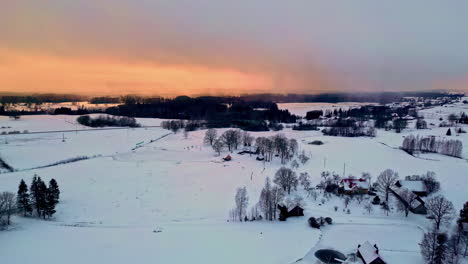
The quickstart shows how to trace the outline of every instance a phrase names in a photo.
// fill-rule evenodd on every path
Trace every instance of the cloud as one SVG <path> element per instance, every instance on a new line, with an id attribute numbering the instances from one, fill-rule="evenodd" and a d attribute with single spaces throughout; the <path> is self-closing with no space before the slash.
<path id="1" fill-rule="evenodd" d="M 42 89 L 66 89 L 65 85 L 74 87 L 89 85 L 105 93 L 127 90 L 180 93 L 193 91 L 210 93 L 235 91 L 310 92 L 352 90 L 405 90 L 429 88 L 435 83 L 465 79 L 468 72 L 468 19 L 462 12 L 468 8 L 468 2 L 461 0 L 449 4 L 434 0 L 394 1 L 387 3 L 365 0 L 358 2 L 297 0 L 293 1 L 259 0 L 255 1 L 183 0 L 131 0 L 93 1 L 49 0 L 41 1 L 17 0 L 7 2 L 0 12 L 0 47 L 12 53 L 11 58 L 22 54 L 28 57 L 42 56 L 42 60 L 69 65 L 68 72 L 58 82 L 46 72 L 37 73 L 35 66 L 17 64 L 15 69 L 0 60 L 1 66 L 22 75 L 36 76 Z M 27 89 L 35 88 L 21 80 L 5 82 L 1 77 L 0 90 L 4 90 L 7 85 Z M 158 72 L 170 70 L 180 74 L 153 74 L 156 68 Z M 85 66 L 96 61 L 99 68 Z M 196 84 L 191 84 L 188 78 L 198 79 Z M 72 74 L 74 68 L 85 75 Z M 115 68 L 128 70 L 114 74 Z M 143 74 L 145 79 L 135 79 L 138 74 Z"/>

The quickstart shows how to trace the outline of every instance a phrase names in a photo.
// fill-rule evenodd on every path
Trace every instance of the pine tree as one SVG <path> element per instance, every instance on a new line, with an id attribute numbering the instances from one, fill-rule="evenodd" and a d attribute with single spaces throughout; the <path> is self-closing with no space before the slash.
<path id="1" fill-rule="evenodd" d="M 57 202 L 58 203 L 60 196 L 60 192 L 59 187 L 55 179 L 51 179 L 49 183 L 49 188 L 48 186 L 49 192 L 51 192 L 53 194 L 54 198 Z"/>
<path id="2" fill-rule="evenodd" d="M 55 207 L 58 202 L 58 201 L 54 192 L 50 188 L 46 190 L 46 194 L 45 198 L 44 207 L 43 217 L 47 216 L 49 218 L 56 212 Z"/>
<path id="3" fill-rule="evenodd" d="M 39 193 L 38 186 L 40 178 L 36 175 L 34 175 L 33 179 L 30 186 L 31 196 L 31 200 L 32 206 L 34 206 L 36 210 L 38 216 L 40 216 L 40 211 L 37 205 L 38 204 L 37 200 L 38 202 Z"/>
<path id="4" fill-rule="evenodd" d="M 446 135 L 449 136 L 451 136 L 451 131 L 450 127 L 447 131 Z"/>
<path id="5" fill-rule="evenodd" d="M 447 241 L 448 239 L 446 234 L 445 233 L 442 233 L 438 234 L 436 239 L 437 241 L 437 245 L 435 249 L 433 263 L 436 264 L 444 264 L 447 257 Z"/>
<path id="6" fill-rule="evenodd" d="M 30 196 L 28 192 L 28 187 L 24 180 L 22 179 L 18 188 L 17 197 L 17 206 L 20 211 L 23 212 L 24 216 L 25 216 L 32 213 L 32 208 L 30 198 Z"/>
<path id="7" fill-rule="evenodd" d="M 32 181 L 30 191 L 31 189 L 31 193 L 32 203 L 36 210 L 38 216 L 41 217 L 41 216 L 45 218 L 44 211 L 46 201 L 47 187 L 40 177 L 36 175 L 35 175 Z"/>

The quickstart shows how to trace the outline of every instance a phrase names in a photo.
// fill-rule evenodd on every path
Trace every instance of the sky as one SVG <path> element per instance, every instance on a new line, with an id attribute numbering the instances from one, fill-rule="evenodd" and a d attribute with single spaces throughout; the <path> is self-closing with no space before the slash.
<path id="1" fill-rule="evenodd" d="M 438 89 L 468 91 L 468 0 L 398 0 L 386 1 L 364 0 L 355 1 L 303 0 L 241 0 L 235 1 L 219 0 L 16 0 L 3 2 L 0 11 L 0 91 L 9 92 L 41 93 L 45 92 L 102 95 L 137 94 L 171 96 L 178 95 L 235 95 L 247 93 L 305 93 L 375 91 L 414 91 Z"/>

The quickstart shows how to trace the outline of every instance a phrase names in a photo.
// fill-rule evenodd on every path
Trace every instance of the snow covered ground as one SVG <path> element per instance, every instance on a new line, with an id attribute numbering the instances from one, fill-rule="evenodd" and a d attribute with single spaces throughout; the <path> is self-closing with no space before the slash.
<path id="1" fill-rule="evenodd" d="M 302 263 L 315 263 L 314 250 L 331 247 L 348 254 L 367 240 L 380 246 L 382 255 L 390 263 L 423 263 L 418 247 L 423 231 L 430 224 L 423 216 L 411 215 L 407 218 L 397 211 L 387 216 L 377 208 L 369 215 L 356 200 L 349 205 L 350 214 L 343 212 L 343 201 L 335 197 L 323 204 L 320 199 L 306 198 L 305 216 L 283 222 L 261 222 L 238 223 L 227 222 L 229 210 L 233 207 L 236 187 L 247 186 L 250 205 L 255 204 L 267 176 L 272 177 L 281 164 L 278 159 L 266 164 L 255 160 L 254 156 L 233 154 L 232 162 L 222 162 L 209 147 L 203 144 L 204 130 L 192 132 L 185 139 L 182 133 L 168 135 L 169 131 L 157 127 L 100 131 L 84 131 L 65 133 L 65 143 L 62 133 L 16 135 L 2 136 L 0 142 L 0 156 L 19 172 L 0 174 L 0 191 L 16 191 L 21 178 L 29 184 L 35 173 L 47 181 L 54 177 L 61 187 L 61 200 L 53 221 L 43 221 L 15 216 L 13 229 L 0 233 L 0 263 L 93 263 L 224 263 L 289 264 L 303 257 Z M 466 200 L 466 173 L 468 169 L 468 135 L 452 136 L 463 141 L 465 148 L 462 160 L 435 154 L 414 157 L 398 149 L 404 136 L 417 133 L 444 136 L 447 129 L 434 126 L 427 130 L 408 129 L 399 134 L 379 130 L 377 138 L 347 138 L 323 136 L 320 132 L 283 130 L 287 137 L 297 139 L 301 149 L 312 156 L 311 160 L 298 168 L 297 172 L 309 172 L 315 186 L 320 180 L 320 173 L 325 170 L 358 176 L 363 172 L 370 172 L 374 181 L 380 172 L 388 168 L 396 170 L 402 176 L 424 173 L 429 170 L 434 171 L 442 185 L 441 193 L 453 202 L 458 211 Z M 25 116 L 15 122 L 1 116 L 0 126 L 11 126 L 13 130 L 43 131 L 76 129 L 73 116 Z M 428 122 L 436 122 L 442 113 L 466 111 L 463 104 L 448 108 L 437 107 L 425 110 Z M 103 155 L 88 160 L 40 169 L 26 169 L 81 155 Z M 331 216 L 335 223 L 320 230 L 312 229 L 306 224 L 309 216 Z M 137 119 L 144 125 L 157 125 L 162 121 L 157 119 Z M 273 135 L 277 132 L 255 132 L 253 136 Z M 314 140 L 321 140 L 326 144 L 318 146 L 307 144 Z M 142 141 L 148 144 L 133 151 L 135 144 Z M 37 248 L 36 254 L 25 254 L 33 248 Z"/>

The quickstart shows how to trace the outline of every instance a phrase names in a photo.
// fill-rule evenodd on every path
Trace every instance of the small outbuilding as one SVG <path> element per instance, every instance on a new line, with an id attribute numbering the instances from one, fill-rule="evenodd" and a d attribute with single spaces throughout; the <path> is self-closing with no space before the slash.
<path id="1" fill-rule="evenodd" d="M 357 256 L 362 260 L 364 264 L 386 264 L 386 263 L 381 257 L 379 254 L 379 250 L 376 244 L 372 245 L 367 241 L 363 244 L 358 246 L 357 252 Z"/>
<path id="2" fill-rule="evenodd" d="M 226 156 L 222 159 L 225 161 L 231 161 L 232 159 L 233 158 L 229 155 Z"/>

